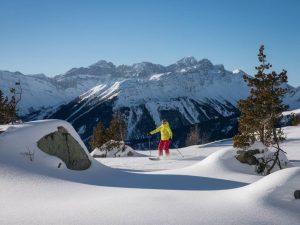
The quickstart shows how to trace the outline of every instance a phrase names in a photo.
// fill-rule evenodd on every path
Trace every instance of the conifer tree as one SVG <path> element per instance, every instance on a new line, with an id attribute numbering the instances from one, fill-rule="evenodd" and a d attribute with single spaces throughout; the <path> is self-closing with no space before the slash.
<path id="1" fill-rule="evenodd" d="M 94 127 L 93 133 L 89 142 L 92 149 L 99 148 L 105 143 L 109 140 L 106 133 L 106 129 L 101 121 L 100 124 L 99 122 L 95 128 Z"/>
<path id="2" fill-rule="evenodd" d="M 15 81 L 15 87 L 11 88 L 10 91 L 12 96 L 9 104 L 9 108 L 10 122 L 14 123 L 17 119 L 18 118 L 17 111 L 17 106 L 21 100 L 22 98 L 22 88 L 20 80 L 19 79 L 16 83 Z"/>
<path id="3" fill-rule="evenodd" d="M 126 137 L 127 133 L 127 126 L 123 119 L 122 119 L 120 115 L 116 114 L 115 116 L 114 114 L 112 121 L 111 121 L 108 129 L 107 130 L 107 134 L 110 139 L 117 141 L 124 141 Z"/>
<path id="4" fill-rule="evenodd" d="M 104 128 L 106 127 L 100 122 L 95 128 L 89 143 L 90 143 L 92 149 L 99 148 L 100 151 L 106 151 L 104 152 L 110 151 L 115 148 L 120 148 L 122 145 L 125 149 L 125 144 L 121 142 L 125 140 L 127 133 L 127 126 L 123 119 L 118 115 L 114 115 L 112 120 L 108 128 Z M 101 147 L 105 144 L 105 148 Z"/>
<path id="5" fill-rule="evenodd" d="M 0 124 L 6 124 L 12 122 L 12 123 L 16 120 L 17 116 L 17 105 L 21 99 L 21 95 L 21 94 L 19 95 L 20 97 L 17 98 L 15 90 L 17 89 L 13 88 L 11 90 L 12 95 L 10 101 L 7 96 L 5 96 L 3 92 L 0 89 Z"/>
<path id="6" fill-rule="evenodd" d="M 4 95 L 2 91 L 0 89 L 0 124 L 4 124 L 8 122 L 8 98 L 5 96 Z"/>
<path id="7" fill-rule="evenodd" d="M 240 148 L 246 148 L 256 141 L 261 141 L 265 146 L 274 146 L 277 150 L 275 154 L 274 162 L 268 172 L 269 173 L 278 161 L 279 152 L 282 151 L 279 144 L 283 139 L 283 133 L 281 129 L 277 129 L 283 111 L 287 110 L 288 106 L 282 103 L 282 99 L 287 91 L 285 85 L 287 82 L 287 71 L 283 70 L 279 75 L 275 71 L 267 72 L 272 66 L 271 64 L 266 62 L 266 56 L 264 53 L 264 46 L 260 46 L 258 57 L 260 64 L 259 66 L 255 68 L 257 72 L 254 77 L 251 77 L 244 75 L 244 80 L 250 88 L 250 94 L 245 100 L 241 100 L 238 105 L 241 112 L 239 127 L 239 133 L 234 138 L 234 146 Z"/>

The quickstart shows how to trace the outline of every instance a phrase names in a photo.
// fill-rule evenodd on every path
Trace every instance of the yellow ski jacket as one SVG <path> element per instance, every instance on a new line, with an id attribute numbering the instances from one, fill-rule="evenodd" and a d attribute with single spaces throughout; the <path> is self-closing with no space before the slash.
<path id="1" fill-rule="evenodd" d="M 154 130 L 150 132 L 151 135 L 156 133 L 159 132 L 161 133 L 161 140 L 165 141 L 166 140 L 172 139 L 172 132 L 168 122 L 161 124 L 161 126 L 160 126 Z"/>

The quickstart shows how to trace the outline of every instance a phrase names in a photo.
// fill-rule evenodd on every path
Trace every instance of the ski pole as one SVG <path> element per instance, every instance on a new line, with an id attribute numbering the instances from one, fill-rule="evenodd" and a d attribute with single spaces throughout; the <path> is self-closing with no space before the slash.
<path id="1" fill-rule="evenodd" d="M 148 137 L 149 149 L 150 153 L 150 157 L 151 157 L 151 153 L 150 144 L 150 137 Z"/>
<path id="2" fill-rule="evenodd" d="M 180 154 L 182 157 L 183 159 L 184 157 L 180 151 L 179 152 L 178 145 L 175 145 L 176 149 Z"/>

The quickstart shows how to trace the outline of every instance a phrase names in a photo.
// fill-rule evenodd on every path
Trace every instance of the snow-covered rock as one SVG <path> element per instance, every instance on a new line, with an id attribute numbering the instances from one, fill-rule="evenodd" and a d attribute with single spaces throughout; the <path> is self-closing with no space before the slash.
<path id="1" fill-rule="evenodd" d="M 65 169 L 69 168 L 74 169 L 87 169 L 93 160 L 84 144 L 79 136 L 72 126 L 68 122 L 59 120 L 45 120 L 41 121 L 37 121 L 13 125 L 0 125 L 0 130 L 5 130 L 0 136 L 0 158 L 10 160 L 6 163 L 12 164 L 18 167 L 22 167 L 27 164 L 29 159 L 33 165 L 38 168 L 40 167 L 47 168 L 51 170 L 56 169 L 62 165 L 61 168 Z M 58 129 L 64 132 L 64 134 L 58 133 Z M 72 144 L 69 146 L 66 144 Z M 84 164 L 82 159 L 84 159 Z"/>
<path id="2" fill-rule="evenodd" d="M 107 157 L 105 158 L 116 157 L 122 157 L 143 156 L 139 153 L 138 153 L 129 146 L 127 145 L 122 141 L 117 141 L 111 140 L 109 141 L 99 148 L 94 149 L 91 153 L 91 155 L 95 158 L 102 158 Z"/>
<path id="3" fill-rule="evenodd" d="M 90 167 L 91 163 L 85 151 L 80 145 L 72 136 L 63 126 L 59 126 L 55 132 L 50 133 L 38 140 L 37 145 L 39 149 L 46 153 L 57 157 L 61 159 L 66 164 L 67 168 L 74 170 L 84 170 Z"/>
<path id="4" fill-rule="evenodd" d="M 256 171 L 259 173 L 266 174 L 269 169 L 270 168 L 271 168 L 276 158 L 276 151 L 278 150 L 273 147 L 269 147 L 265 146 L 262 142 L 256 141 L 256 142 L 249 146 L 245 149 L 237 151 L 236 159 L 242 163 L 246 163 L 250 165 L 255 165 L 256 167 Z M 271 173 L 281 169 L 287 168 L 290 164 L 288 159 L 284 152 L 280 150 L 278 153 L 278 159 L 270 172 Z"/>

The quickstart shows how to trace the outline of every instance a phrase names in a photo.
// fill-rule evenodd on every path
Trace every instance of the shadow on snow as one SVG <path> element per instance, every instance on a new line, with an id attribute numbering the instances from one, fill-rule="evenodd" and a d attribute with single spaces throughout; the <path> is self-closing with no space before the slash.
<path id="1" fill-rule="evenodd" d="M 91 168 L 84 171 L 74 171 L 66 169 L 61 170 L 61 169 L 52 168 L 50 169 L 46 167 L 37 169 L 36 167 L 29 167 L 25 165 L 16 167 L 0 160 L 0 163 L 4 166 L 13 167 L 23 173 L 26 171 L 34 176 L 34 174 L 43 176 L 47 176 L 59 179 L 83 184 L 107 187 L 129 188 L 146 189 L 175 190 L 187 190 L 191 191 L 198 190 L 221 190 L 237 188 L 247 185 L 247 183 L 215 178 L 203 177 L 187 175 L 171 174 L 167 174 L 144 173 L 138 173 L 121 170 L 108 167 L 94 160 Z"/>
<path id="2" fill-rule="evenodd" d="M 116 187 L 123 188 L 153 189 L 170 190 L 220 190 L 238 188 L 247 185 L 247 183 L 240 182 L 214 178 L 185 175 L 167 174 L 132 173 L 117 169 L 110 168 L 101 164 L 95 161 L 93 167 L 89 171 L 75 172 L 71 171 L 57 176 L 58 174 L 53 175 L 58 178 L 75 182 L 98 186 Z"/>

